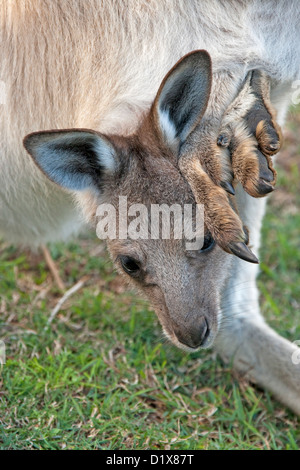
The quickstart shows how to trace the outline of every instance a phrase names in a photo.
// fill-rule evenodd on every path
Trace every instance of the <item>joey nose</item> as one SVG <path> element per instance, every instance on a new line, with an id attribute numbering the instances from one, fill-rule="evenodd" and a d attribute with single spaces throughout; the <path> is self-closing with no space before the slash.
<path id="1" fill-rule="evenodd" d="M 174 332 L 179 342 L 193 349 L 201 347 L 209 335 L 209 331 L 210 332 L 208 323 L 205 317 L 201 316 L 195 320 L 192 324 L 187 327 L 185 326 L 178 326 L 174 327 Z"/>

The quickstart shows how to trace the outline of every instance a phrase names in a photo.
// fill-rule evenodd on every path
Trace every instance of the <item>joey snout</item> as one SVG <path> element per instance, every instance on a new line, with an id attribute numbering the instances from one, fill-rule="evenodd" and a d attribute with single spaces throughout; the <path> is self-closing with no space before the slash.
<path id="1" fill-rule="evenodd" d="M 155 309 L 163 329 L 165 335 L 175 346 L 188 351 L 195 351 L 201 348 L 205 349 L 211 347 L 218 332 L 219 317 L 220 309 L 216 300 L 217 296 L 210 302 L 206 303 L 196 295 L 192 295 L 184 301 L 177 302 L 178 298 L 175 294 L 170 296 L 165 294 L 164 301 L 160 303 L 159 309 Z"/>
<path id="2" fill-rule="evenodd" d="M 180 320 L 176 314 L 176 320 L 171 319 L 167 326 L 163 325 L 164 334 L 173 342 L 173 344 L 180 348 L 192 352 L 201 349 L 206 349 L 212 346 L 218 332 L 218 313 L 212 310 L 208 311 L 200 307 L 195 314 L 182 315 Z"/>
<path id="3" fill-rule="evenodd" d="M 218 332 L 220 310 L 217 293 L 213 294 L 213 289 L 208 289 L 206 295 L 208 301 L 206 302 L 203 297 L 201 299 L 194 290 L 184 295 L 180 291 L 180 287 L 168 290 L 167 292 L 156 286 L 148 293 L 148 297 L 155 311 L 160 322 L 165 336 L 177 347 L 186 351 L 193 352 L 211 347 L 213 344 Z"/>
<path id="4" fill-rule="evenodd" d="M 211 331 L 209 323 L 206 317 L 202 315 L 198 315 L 195 319 L 191 324 L 179 325 L 175 323 L 173 325 L 173 332 L 177 340 L 182 345 L 192 349 L 197 349 L 201 347 L 205 347 L 209 340 L 211 336 Z"/>

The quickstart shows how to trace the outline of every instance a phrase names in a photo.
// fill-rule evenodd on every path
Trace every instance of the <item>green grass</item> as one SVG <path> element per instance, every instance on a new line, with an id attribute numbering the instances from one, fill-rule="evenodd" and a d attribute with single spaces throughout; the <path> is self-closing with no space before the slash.
<path id="1" fill-rule="evenodd" d="M 1 337 L 6 343 L 7 363 L 2 367 L 0 379 L 0 449 L 7 449 L 230 449 L 300 449 L 300 425 L 298 419 L 268 394 L 234 378 L 230 369 L 225 367 L 210 351 L 188 355 L 165 343 L 157 319 L 146 303 L 124 288 L 118 276 L 114 272 L 107 256 L 102 253 L 93 256 L 98 242 L 88 238 L 77 243 L 51 245 L 52 256 L 60 267 L 62 277 L 69 288 L 86 274 L 90 277 L 85 286 L 65 303 L 49 329 L 45 329 L 49 315 L 61 296 L 55 287 L 41 256 L 29 254 L 3 244 L 0 253 L 0 317 Z M 299 244 L 300 216 L 299 173 L 292 160 L 285 163 L 280 172 L 277 195 L 271 196 L 271 202 L 263 228 L 262 271 L 259 280 L 263 313 L 274 328 L 292 341 L 300 339 L 300 261 Z"/>

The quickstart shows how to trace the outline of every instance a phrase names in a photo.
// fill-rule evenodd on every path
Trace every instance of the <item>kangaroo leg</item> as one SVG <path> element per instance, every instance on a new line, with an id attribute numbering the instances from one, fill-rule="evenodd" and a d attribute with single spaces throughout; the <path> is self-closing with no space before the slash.
<path id="1" fill-rule="evenodd" d="M 221 326 L 216 345 L 217 350 L 225 362 L 232 362 L 234 369 L 245 377 L 250 381 L 259 385 L 273 393 L 276 398 L 295 412 L 300 415 L 300 348 L 281 337 L 273 330 L 261 319 L 257 318 L 253 319 L 242 314 L 239 316 L 227 316 Z"/>
<path id="2" fill-rule="evenodd" d="M 260 312 L 259 305 L 259 294 L 256 284 L 256 278 L 258 271 L 258 266 L 245 263 L 234 257 L 231 271 L 231 275 L 222 296 L 222 308 L 223 316 L 215 346 L 224 361 L 232 363 L 234 370 L 241 374 L 249 380 L 272 392 L 277 399 L 300 415 L 300 348 L 280 336 L 266 324 Z M 250 246 L 254 245 L 254 249 L 258 250 L 260 234 L 260 227 L 265 205 L 265 199 L 253 199 L 242 191 L 237 194 L 240 204 L 240 212 L 244 222 L 251 226 L 250 239 Z"/>

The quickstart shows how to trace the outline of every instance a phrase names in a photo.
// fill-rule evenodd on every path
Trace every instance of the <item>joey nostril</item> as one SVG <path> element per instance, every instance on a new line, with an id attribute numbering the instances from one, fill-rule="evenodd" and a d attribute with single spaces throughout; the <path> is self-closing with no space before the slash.
<path id="1" fill-rule="evenodd" d="M 191 338 L 196 347 L 201 346 L 208 335 L 209 333 L 209 329 L 208 324 L 206 319 L 203 315 L 196 323 L 196 327 L 195 331 L 192 331 L 191 336 Z"/>
<path id="2" fill-rule="evenodd" d="M 204 343 L 206 339 L 209 335 L 210 331 L 208 323 L 205 317 L 201 316 L 194 321 L 192 325 L 187 328 L 182 326 L 178 326 L 174 327 L 174 332 L 178 340 L 183 344 L 193 349 L 200 347 Z"/>

